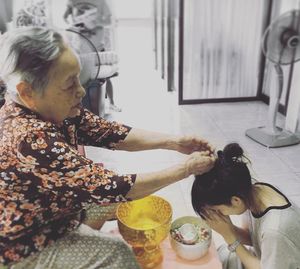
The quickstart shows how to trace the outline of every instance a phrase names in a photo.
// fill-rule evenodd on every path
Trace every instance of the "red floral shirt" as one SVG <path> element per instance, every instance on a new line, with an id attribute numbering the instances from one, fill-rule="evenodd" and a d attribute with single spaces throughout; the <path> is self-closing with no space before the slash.
<path id="1" fill-rule="evenodd" d="M 127 201 L 126 195 L 134 183 L 136 175 L 119 175 L 96 164 L 78 153 L 76 144 L 88 145 L 113 149 L 118 142 L 123 140 L 132 128 L 114 122 L 110 122 L 98 117 L 84 108 L 77 117 L 65 120 L 61 127 L 43 120 L 35 113 L 13 102 L 7 102 L 0 110 L 0 244 L 0 263 L 5 264 L 18 261 L 38 251 L 79 226 L 78 214 L 88 203 L 96 203 L 100 204 Z"/>

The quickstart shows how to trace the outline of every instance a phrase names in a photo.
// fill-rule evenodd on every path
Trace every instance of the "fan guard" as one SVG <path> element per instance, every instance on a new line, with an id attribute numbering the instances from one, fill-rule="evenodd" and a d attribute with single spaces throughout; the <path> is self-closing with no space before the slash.
<path id="1" fill-rule="evenodd" d="M 263 36 L 262 47 L 263 52 L 267 59 L 276 64 L 287 65 L 300 60 L 300 10 L 294 10 L 283 14 L 268 27 L 265 32 Z"/>
<path id="2" fill-rule="evenodd" d="M 277 87 L 271 89 L 267 126 L 253 128 L 246 130 L 246 135 L 257 142 L 268 147 L 279 147 L 293 145 L 299 143 L 300 139 L 294 134 L 276 126 L 276 119 L 279 103 L 283 88 L 283 74 L 282 65 L 288 65 L 300 60 L 300 10 L 294 10 L 287 12 L 280 16 L 273 22 L 270 25 L 265 32 L 262 39 L 262 50 L 267 59 L 274 64 L 274 66 L 277 76 L 278 81 L 277 83 Z"/>

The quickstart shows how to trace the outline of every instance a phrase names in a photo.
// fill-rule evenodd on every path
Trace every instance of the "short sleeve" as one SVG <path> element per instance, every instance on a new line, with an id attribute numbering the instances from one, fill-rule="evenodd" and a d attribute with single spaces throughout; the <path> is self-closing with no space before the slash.
<path id="1" fill-rule="evenodd" d="M 129 126 L 112 121 L 112 122 L 104 119 L 94 114 L 86 109 L 82 110 L 81 120 L 78 129 L 77 133 L 78 139 L 78 143 L 82 145 L 86 145 L 98 147 L 102 147 L 111 149 L 115 149 L 117 144 L 125 139 L 131 129 Z"/>
<path id="2" fill-rule="evenodd" d="M 20 144 L 18 153 L 19 169 L 38 185 L 38 190 L 45 193 L 50 192 L 60 201 L 56 201 L 63 207 L 74 207 L 74 209 L 81 209 L 87 203 L 94 203 L 101 204 L 127 201 L 126 195 L 135 182 L 136 174 L 119 175 L 112 171 L 106 169 L 99 165 L 95 164 L 90 160 L 79 154 L 77 150 L 69 145 L 56 133 L 37 132 L 25 138 Z"/>
<path id="3" fill-rule="evenodd" d="M 299 254 L 298 249 L 291 240 L 284 235 L 275 231 L 266 231 L 263 236 L 261 248 L 261 268 L 266 269 L 293 269 L 300 268 L 300 264 L 297 264 L 296 258 Z"/>

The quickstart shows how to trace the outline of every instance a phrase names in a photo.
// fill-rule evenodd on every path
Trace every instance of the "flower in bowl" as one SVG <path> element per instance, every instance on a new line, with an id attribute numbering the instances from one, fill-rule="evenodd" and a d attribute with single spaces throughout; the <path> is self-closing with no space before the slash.
<path id="1" fill-rule="evenodd" d="M 184 259 L 189 260 L 194 260 L 198 259 L 202 257 L 207 253 L 211 243 L 212 233 L 210 228 L 200 217 L 190 216 L 185 216 L 177 219 L 173 221 L 171 225 L 169 238 L 170 240 L 171 246 L 178 256 Z"/>

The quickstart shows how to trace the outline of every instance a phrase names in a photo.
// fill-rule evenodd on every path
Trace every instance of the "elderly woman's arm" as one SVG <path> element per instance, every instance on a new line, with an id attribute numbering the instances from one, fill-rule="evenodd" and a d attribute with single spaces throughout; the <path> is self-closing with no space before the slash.
<path id="1" fill-rule="evenodd" d="M 182 153 L 187 154 L 197 151 L 205 151 L 207 155 L 212 154 L 214 149 L 206 140 L 196 136 L 178 136 L 149 131 L 133 128 L 128 134 L 124 140 L 119 142 L 116 146 L 116 150 L 137 151 L 155 149 L 160 149 L 175 150 Z"/>
<path id="2" fill-rule="evenodd" d="M 80 121 L 78 124 L 78 132 L 77 132 L 79 144 L 84 145 L 107 148 L 114 150 L 139 151 L 153 149 L 165 149 L 174 150 L 186 154 L 192 153 L 196 151 L 200 151 L 209 156 L 213 154 L 214 148 L 205 140 L 196 136 L 178 136 L 170 135 L 133 128 L 122 124 L 104 119 L 94 114 L 86 109 L 82 109 L 80 117 Z"/>
<path id="3" fill-rule="evenodd" d="M 81 208 L 84 204 L 93 202 L 99 204 L 121 202 L 130 199 L 137 199 L 148 195 L 168 185 L 186 177 L 192 174 L 200 174 L 206 172 L 213 166 L 214 158 L 205 156 L 198 152 L 189 155 L 185 160 L 174 166 L 157 172 L 142 174 L 132 174 L 120 175 L 101 166 L 94 163 L 80 154 L 63 140 L 58 133 L 49 130 L 44 132 L 40 131 L 33 132 L 20 143 L 18 165 L 29 171 L 28 179 L 31 175 L 40 185 L 41 190 L 53 192 L 59 200 L 61 196 L 70 201 L 67 203 L 70 207 L 75 206 Z"/>
<path id="4" fill-rule="evenodd" d="M 201 151 L 208 156 L 213 154 L 214 149 L 206 140 L 196 136 L 178 136 L 143 130 L 131 127 L 115 122 L 108 121 L 94 114 L 86 109 L 82 109 L 78 126 L 78 132 L 77 132 L 79 144 L 106 148 L 114 150 L 137 151 L 155 149 L 163 149 L 174 150 L 186 154 L 190 154 L 197 151 Z"/>
<path id="5" fill-rule="evenodd" d="M 137 174 L 135 183 L 127 195 L 127 198 L 138 199 L 153 193 L 162 188 L 176 182 L 189 176 L 193 174 L 202 174 L 206 172 L 211 169 L 214 163 L 214 157 L 208 157 L 198 152 L 195 152 L 187 157 L 187 159 L 181 163 L 160 171 L 151 173 Z"/>

